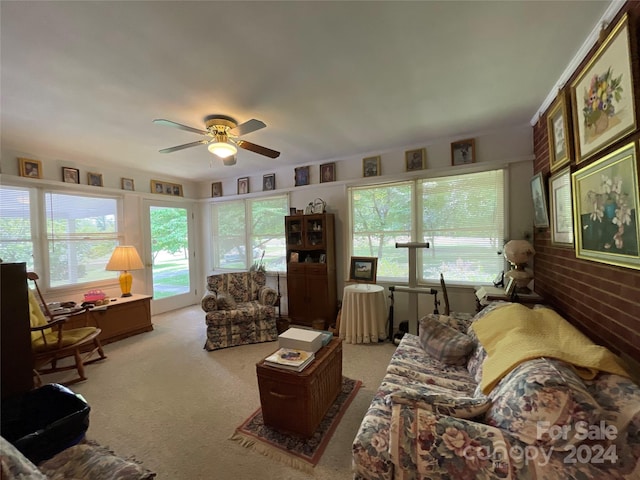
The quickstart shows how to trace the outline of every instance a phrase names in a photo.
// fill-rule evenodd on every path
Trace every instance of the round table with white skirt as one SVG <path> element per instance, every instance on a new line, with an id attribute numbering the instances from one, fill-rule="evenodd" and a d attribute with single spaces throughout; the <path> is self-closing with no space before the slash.
<path id="1" fill-rule="evenodd" d="M 374 343 L 385 340 L 387 336 L 385 330 L 386 321 L 385 316 L 386 306 L 383 286 L 368 284 L 357 284 L 344 287 L 339 335 L 346 343 Z"/>

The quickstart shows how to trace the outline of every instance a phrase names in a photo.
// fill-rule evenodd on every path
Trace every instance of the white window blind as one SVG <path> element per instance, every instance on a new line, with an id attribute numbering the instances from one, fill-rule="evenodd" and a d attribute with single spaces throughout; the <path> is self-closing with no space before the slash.
<path id="1" fill-rule="evenodd" d="M 438 281 L 441 272 L 446 280 L 460 284 L 488 283 L 503 269 L 503 257 L 497 253 L 502 248 L 504 237 L 504 170 L 495 170 L 476 173 L 427 179 L 422 180 L 419 185 L 418 210 L 421 214 L 421 235 L 418 241 L 429 242 L 430 248 L 422 250 L 422 279 L 429 281 Z"/>
<path id="2" fill-rule="evenodd" d="M 114 278 L 118 272 L 105 271 L 105 267 L 115 247 L 119 244 L 120 236 L 118 232 L 117 211 L 118 203 L 116 198 L 96 197 L 45 192 L 46 229 L 48 248 L 49 277 L 51 286 L 71 285 Z"/>
<path id="3" fill-rule="evenodd" d="M 0 187 L 0 258 L 5 262 L 26 263 L 27 270 L 34 270 L 34 244 L 32 235 L 31 206 L 31 190 L 14 187 Z"/>

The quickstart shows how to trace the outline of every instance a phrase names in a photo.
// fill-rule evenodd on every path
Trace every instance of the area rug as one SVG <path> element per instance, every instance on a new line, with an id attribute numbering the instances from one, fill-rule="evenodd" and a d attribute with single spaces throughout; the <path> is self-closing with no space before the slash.
<path id="1" fill-rule="evenodd" d="M 307 472 L 311 472 L 320 459 L 335 429 L 361 386 L 363 382 L 343 377 L 342 389 L 313 435 L 309 439 L 304 439 L 283 433 L 264 425 L 261 407 L 238 427 L 230 439 L 238 442 L 243 446 L 298 469 Z"/>

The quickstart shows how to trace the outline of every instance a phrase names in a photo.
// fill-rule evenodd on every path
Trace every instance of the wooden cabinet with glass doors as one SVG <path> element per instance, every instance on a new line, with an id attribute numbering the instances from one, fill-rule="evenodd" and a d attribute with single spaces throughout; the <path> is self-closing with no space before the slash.
<path id="1" fill-rule="evenodd" d="M 310 327 L 319 325 L 314 321 L 324 320 L 324 329 L 335 320 L 337 309 L 334 224 L 334 214 L 286 215 L 285 221 L 287 261 L 288 316 L 291 323 Z"/>

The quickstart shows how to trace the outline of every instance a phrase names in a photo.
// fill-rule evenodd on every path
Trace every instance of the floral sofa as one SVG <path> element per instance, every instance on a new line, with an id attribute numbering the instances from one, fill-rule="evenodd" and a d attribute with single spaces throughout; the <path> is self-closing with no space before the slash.
<path id="1" fill-rule="evenodd" d="M 207 336 L 205 347 L 209 351 L 233 346 L 277 340 L 278 336 L 276 322 L 275 306 L 278 300 L 277 292 L 273 289 L 266 286 L 266 276 L 264 272 L 258 271 L 252 271 L 211 275 L 207 277 L 207 292 L 202 299 L 201 304 L 202 308 L 206 313 Z"/>
<path id="2" fill-rule="evenodd" d="M 0 477 L 4 480 L 60 480 L 67 479 L 82 480 L 149 480 L 155 478 L 156 474 L 148 470 L 136 462 L 118 456 L 104 447 L 91 443 L 83 442 L 63 450 L 53 457 L 36 466 L 8 441 L 0 436 Z"/>
<path id="3" fill-rule="evenodd" d="M 419 336 L 405 334 L 391 359 L 385 376 L 362 422 L 352 445 L 354 479 L 382 480 L 429 479 L 636 479 L 640 478 L 640 387 L 621 375 L 600 372 L 592 380 L 582 380 L 566 362 L 544 357 L 524 361 L 504 376 L 486 396 L 480 387 L 483 367 L 487 354 L 471 326 L 496 309 L 509 304 L 495 301 L 473 317 L 469 314 L 454 314 L 450 317 L 429 315 L 420 320 Z M 461 335 L 456 357 L 446 345 L 425 345 L 424 326 L 428 320 Z"/>

